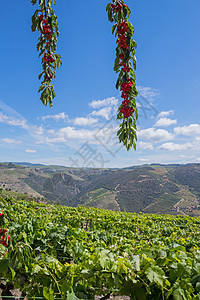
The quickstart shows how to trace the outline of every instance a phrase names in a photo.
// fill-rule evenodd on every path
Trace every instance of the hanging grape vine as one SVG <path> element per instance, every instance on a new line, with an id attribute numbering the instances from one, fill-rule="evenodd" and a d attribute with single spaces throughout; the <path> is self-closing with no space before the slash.
<path id="1" fill-rule="evenodd" d="M 136 131 L 136 122 L 138 115 L 136 104 L 136 99 L 137 95 L 135 71 L 136 67 L 135 49 L 137 45 L 133 38 L 134 31 L 134 27 L 128 20 L 130 13 L 130 8 L 125 4 L 123 0 L 112 0 L 112 2 L 107 5 L 106 10 L 108 14 L 108 18 L 110 22 L 114 22 L 112 29 L 112 33 L 115 33 L 116 39 L 117 37 L 116 57 L 114 65 L 114 70 L 119 74 L 116 85 L 116 89 L 120 88 L 121 96 L 123 100 L 118 110 L 117 119 L 121 120 L 120 128 L 117 133 L 120 143 L 121 141 L 129 151 L 132 147 L 136 150 L 136 142 L 137 138 Z M 55 0 L 39 0 L 39 9 L 36 10 L 32 18 L 32 31 L 38 30 L 40 33 L 37 46 L 41 60 L 43 70 L 39 75 L 39 79 L 41 79 L 41 85 L 38 92 L 42 92 L 40 98 L 44 105 L 48 105 L 52 108 L 52 101 L 55 96 L 54 86 L 51 82 L 56 75 L 56 69 L 62 64 L 60 55 L 56 53 L 57 45 L 57 39 L 59 35 L 57 18 L 53 9 L 52 8 L 52 1 L 55 5 Z M 38 0 L 31 0 L 31 4 L 35 5 Z"/>
<path id="2" fill-rule="evenodd" d="M 39 79 L 41 79 L 41 85 L 39 88 L 38 92 L 42 92 L 40 98 L 44 105 L 48 105 L 52 108 L 52 101 L 55 96 L 54 85 L 51 83 L 52 79 L 56 77 L 56 69 L 62 64 L 60 55 L 56 53 L 57 45 L 57 39 L 59 35 L 57 17 L 52 7 L 52 0 L 39 0 L 39 8 L 37 9 L 32 17 L 32 25 L 31 27 L 32 31 L 38 30 L 40 33 L 37 46 L 37 51 L 39 51 L 39 57 L 41 57 L 41 61 L 43 70 L 39 75 Z M 31 2 L 34 6 L 37 2 L 37 0 L 31 0 Z M 53 0 L 53 4 L 55 4 L 55 0 Z"/>
<path id="3" fill-rule="evenodd" d="M 116 44 L 117 44 L 116 51 L 116 57 L 114 65 L 114 70 L 119 74 L 116 85 L 116 89 L 120 88 L 121 96 L 123 100 L 121 105 L 119 106 L 117 119 L 123 120 L 117 133 L 120 143 L 122 141 L 128 151 L 132 147 L 136 149 L 136 143 L 137 138 L 136 131 L 136 122 L 138 115 L 136 105 L 136 98 L 138 93 L 136 87 L 136 78 L 135 74 L 136 64 L 135 49 L 137 45 L 134 39 L 133 40 L 134 29 L 133 25 L 128 21 L 130 14 L 130 8 L 121 0 L 114 0 L 106 6 L 106 10 L 108 14 L 108 18 L 110 22 L 115 22 L 112 28 L 112 33 L 114 33 L 117 39 Z"/>

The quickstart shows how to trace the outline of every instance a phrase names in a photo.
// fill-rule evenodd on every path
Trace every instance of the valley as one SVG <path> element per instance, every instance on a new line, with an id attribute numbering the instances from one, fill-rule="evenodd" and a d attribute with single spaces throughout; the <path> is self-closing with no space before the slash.
<path id="1" fill-rule="evenodd" d="M 161 165 L 157 164 L 137 166 L 121 169 L 80 169 L 57 166 L 33 165 L 29 163 L 0 163 L 0 185 L 3 189 L 3 194 L 26 199 L 33 199 L 39 202 L 50 202 L 73 207 L 82 206 L 100 208 L 117 211 L 138 212 L 160 214 L 169 214 L 174 215 L 178 214 L 196 216 L 200 216 L 200 164 L 174 165 Z"/>

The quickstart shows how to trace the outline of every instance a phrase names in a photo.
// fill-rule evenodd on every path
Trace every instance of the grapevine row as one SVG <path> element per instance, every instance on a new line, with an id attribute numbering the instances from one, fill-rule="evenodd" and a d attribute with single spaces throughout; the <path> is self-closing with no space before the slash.
<path id="1" fill-rule="evenodd" d="M 45 299 L 94 299 L 96 295 L 102 296 L 115 295 L 126 295 L 133 299 L 160 299 L 200 299 L 200 278 L 199 274 L 200 268 L 200 219 L 185 216 L 151 215 L 134 214 L 123 212 L 114 212 L 84 207 L 72 208 L 53 205 L 45 205 L 32 202 L 18 201 L 8 197 L 0 200 L 0 206 L 4 215 L 4 222 L 10 236 L 10 244 L 6 247 L 7 253 L 0 257 L 0 277 L 4 279 L 15 288 L 19 288 L 27 298 L 41 297 Z"/>

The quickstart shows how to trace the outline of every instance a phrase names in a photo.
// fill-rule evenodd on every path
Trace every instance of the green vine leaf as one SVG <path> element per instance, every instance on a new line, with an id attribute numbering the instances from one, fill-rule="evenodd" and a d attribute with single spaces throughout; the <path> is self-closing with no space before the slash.
<path id="1" fill-rule="evenodd" d="M 136 150 L 136 143 L 137 139 L 136 132 L 137 128 L 136 126 L 136 122 L 138 115 L 136 104 L 136 99 L 137 93 L 135 80 L 136 80 L 135 72 L 136 68 L 136 64 L 135 49 L 137 45 L 133 39 L 134 29 L 133 25 L 128 21 L 130 14 L 130 8 L 125 4 L 123 0 L 112 0 L 112 3 L 110 3 L 106 6 L 106 10 L 108 15 L 108 20 L 111 22 L 116 21 L 112 28 L 112 33 L 113 35 L 115 32 L 117 48 L 116 46 L 116 58 L 114 64 L 114 71 L 119 74 L 116 84 L 116 88 L 121 90 L 121 96 L 123 100 L 121 105 L 119 106 L 117 118 L 118 119 L 122 120 L 122 127 L 117 133 L 120 142 L 124 144 L 127 150 L 129 150 L 132 148 Z"/>
<path id="2" fill-rule="evenodd" d="M 32 17 L 32 23 L 31 27 L 32 31 L 39 30 L 40 34 L 36 48 L 39 53 L 39 57 L 41 57 L 41 62 L 43 70 L 38 77 L 41 81 L 41 85 L 39 88 L 38 93 L 42 92 L 40 98 L 40 99 L 45 106 L 49 104 L 51 108 L 53 104 L 52 100 L 56 97 L 55 93 L 54 88 L 51 82 L 56 76 L 56 69 L 62 65 L 61 56 L 55 52 L 57 48 L 57 38 L 59 35 L 58 27 L 57 18 L 54 11 L 51 6 L 51 0 L 39 0 L 39 4 L 40 8 L 36 10 Z M 36 4 L 37 0 L 32 0 L 31 3 Z M 53 5 L 56 2 L 53 0 Z"/>

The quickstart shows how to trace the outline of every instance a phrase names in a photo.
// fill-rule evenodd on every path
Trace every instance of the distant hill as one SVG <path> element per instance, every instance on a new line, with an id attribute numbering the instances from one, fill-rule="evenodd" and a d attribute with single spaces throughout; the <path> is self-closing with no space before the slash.
<path id="1" fill-rule="evenodd" d="M 131 212 L 156 213 L 163 214 L 186 214 L 194 216 L 200 215 L 200 164 L 196 164 L 178 165 L 180 164 L 167 165 L 153 164 L 149 165 L 137 166 L 121 169 L 82 169 L 70 168 L 62 166 L 35 165 L 27 163 L 0 163 L 0 184 L 3 188 L 4 192 L 25 194 L 39 200 L 44 198 L 54 202 L 69 206 L 89 206 L 114 210 L 125 210 Z"/>
<path id="2" fill-rule="evenodd" d="M 44 166 L 44 164 L 35 164 L 27 162 L 13 162 L 13 164 L 16 164 L 24 166 Z"/>

